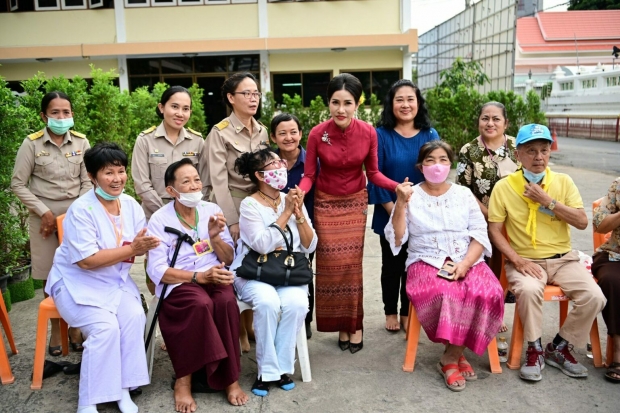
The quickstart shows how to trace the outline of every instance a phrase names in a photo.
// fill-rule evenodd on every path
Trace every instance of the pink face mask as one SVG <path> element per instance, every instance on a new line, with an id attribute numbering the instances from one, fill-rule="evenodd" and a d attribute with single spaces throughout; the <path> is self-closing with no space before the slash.
<path id="1" fill-rule="evenodd" d="M 423 165 L 422 168 L 424 177 L 426 181 L 437 184 L 442 183 L 447 179 L 450 169 L 450 165 L 438 164 L 427 166 Z"/>

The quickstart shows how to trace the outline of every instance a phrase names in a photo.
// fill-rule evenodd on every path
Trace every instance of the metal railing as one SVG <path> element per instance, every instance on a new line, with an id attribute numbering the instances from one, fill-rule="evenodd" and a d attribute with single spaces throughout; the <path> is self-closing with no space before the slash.
<path id="1" fill-rule="evenodd" d="M 620 122 L 620 115 L 571 115 L 567 114 L 564 116 L 547 116 L 548 125 L 550 130 L 555 132 L 560 136 L 576 138 L 602 140 L 619 142 Z"/>

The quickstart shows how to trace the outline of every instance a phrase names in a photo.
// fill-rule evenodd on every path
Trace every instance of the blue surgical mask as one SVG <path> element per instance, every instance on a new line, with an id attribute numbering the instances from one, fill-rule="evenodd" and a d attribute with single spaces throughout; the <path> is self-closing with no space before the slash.
<path id="1" fill-rule="evenodd" d="M 97 185 L 95 189 L 95 193 L 105 200 L 108 201 L 112 201 L 117 199 L 120 197 L 120 193 L 119 195 L 111 195 L 107 193 L 95 182 Z"/>
<path id="2" fill-rule="evenodd" d="M 523 169 L 523 174 L 525 178 L 526 179 L 531 183 L 537 184 L 538 183 L 544 178 L 546 174 L 546 170 L 540 173 L 536 174 L 531 172 L 524 168 Z"/>
<path id="3" fill-rule="evenodd" d="M 74 126 L 74 122 L 72 117 L 63 119 L 56 119 L 48 117 L 47 127 L 56 135 L 61 136 L 65 134 L 70 128 Z"/>

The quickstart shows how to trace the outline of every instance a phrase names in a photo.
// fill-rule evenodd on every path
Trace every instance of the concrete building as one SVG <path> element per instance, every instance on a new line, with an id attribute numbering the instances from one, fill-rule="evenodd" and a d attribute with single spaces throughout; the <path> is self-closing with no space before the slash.
<path id="1" fill-rule="evenodd" d="M 47 76 L 90 77 L 90 63 L 105 70 L 117 69 L 119 87 L 132 90 L 140 86 L 151 86 L 159 81 L 186 86 L 196 83 L 205 89 L 204 102 L 208 119 L 220 119 L 225 116 L 225 109 L 220 103 L 219 90 L 223 80 L 233 72 L 247 70 L 257 74 L 262 92 L 273 91 L 277 101 L 284 93 L 301 95 L 306 104 L 317 95 L 324 95 L 327 83 L 333 76 L 343 72 L 353 73 L 363 82 L 366 94 L 374 93 L 382 97 L 392 82 L 402 77 L 411 78 L 411 53 L 417 52 L 417 31 L 411 27 L 411 0 L 334 0 L 330 1 L 248 0 L 0 0 L 0 74 L 19 92 L 19 82 L 42 70 Z"/>
<path id="2" fill-rule="evenodd" d="M 555 69 L 560 66 L 568 76 L 575 73 L 569 67 L 589 66 L 593 69 L 599 64 L 613 66 L 612 50 L 614 45 L 620 47 L 620 10 L 602 10 L 598 11 L 541 12 L 529 17 L 522 17 L 517 20 L 517 43 L 515 61 L 515 91 L 524 93 L 529 76 L 533 82 L 533 87 L 540 91 L 544 85 L 553 81 Z"/>

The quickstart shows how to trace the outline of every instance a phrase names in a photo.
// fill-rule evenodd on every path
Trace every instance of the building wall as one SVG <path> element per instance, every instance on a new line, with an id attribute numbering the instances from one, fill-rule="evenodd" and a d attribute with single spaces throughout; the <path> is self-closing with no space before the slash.
<path id="1" fill-rule="evenodd" d="M 83 78 L 90 78 L 90 64 L 94 64 L 98 68 L 107 71 L 110 69 L 116 69 L 118 64 L 116 59 L 92 60 L 83 59 L 78 61 L 74 60 L 70 61 L 55 61 L 44 63 L 35 62 L 21 63 L 3 63 L 0 67 L 0 76 L 4 77 L 6 81 L 21 81 L 30 78 L 40 71 L 45 73 L 47 77 L 63 76 L 67 78 L 71 78 L 75 76 L 79 76 Z"/>
<path id="2" fill-rule="evenodd" d="M 243 4 L 229 5 L 213 5 L 202 7 L 175 7 L 125 8 L 127 42 L 180 41 L 203 40 L 234 38 L 254 38 L 258 36 L 257 4 Z"/>
<path id="3" fill-rule="evenodd" d="M 332 36 L 341 35 L 380 34 L 393 34 L 400 33 L 400 0 L 357 0 L 355 1 L 268 3 L 269 37 Z"/>
<path id="4" fill-rule="evenodd" d="M 114 43 L 116 36 L 114 10 L 109 8 L 104 10 L 68 10 L 60 11 L 9 13 L 0 14 L 0 47 L 20 47 L 58 45 Z"/>
<path id="5" fill-rule="evenodd" d="M 331 70 L 335 76 L 344 70 L 379 69 L 402 69 L 402 53 L 398 50 L 384 50 L 380 51 L 346 51 L 339 53 L 330 51 L 321 53 L 270 53 L 269 58 L 271 72 L 294 72 Z"/>

